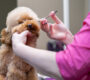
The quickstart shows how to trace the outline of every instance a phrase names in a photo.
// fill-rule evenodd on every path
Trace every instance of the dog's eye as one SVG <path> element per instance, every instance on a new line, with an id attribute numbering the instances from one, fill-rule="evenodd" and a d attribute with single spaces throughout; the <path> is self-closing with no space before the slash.
<path id="1" fill-rule="evenodd" d="M 32 25 L 33 24 L 29 24 L 27 25 L 28 29 L 32 30 L 36 30 L 35 29 Z"/>

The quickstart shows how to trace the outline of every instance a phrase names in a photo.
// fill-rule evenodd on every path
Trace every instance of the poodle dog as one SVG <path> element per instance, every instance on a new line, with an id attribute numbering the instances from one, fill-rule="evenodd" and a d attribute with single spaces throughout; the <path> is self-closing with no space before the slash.
<path id="1" fill-rule="evenodd" d="M 37 20 L 39 19 L 37 15 L 30 9 L 26 7 L 19 7 L 15 9 L 10 12 L 7 17 L 6 24 L 7 27 L 2 30 L 1 33 L 1 39 L 0 39 L 2 44 L 0 48 L 0 80 L 38 80 L 37 74 L 35 68 L 25 62 L 24 61 L 24 60 L 14 54 L 13 55 L 12 44 L 11 37 L 12 39 L 12 34 L 16 32 L 20 33 L 26 30 L 30 31 L 32 33 L 33 37 L 30 39 L 28 40 L 27 38 L 27 43 L 25 44 L 32 47 L 36 47 L 36 42 L 39 36 L 40 27 Z"/>

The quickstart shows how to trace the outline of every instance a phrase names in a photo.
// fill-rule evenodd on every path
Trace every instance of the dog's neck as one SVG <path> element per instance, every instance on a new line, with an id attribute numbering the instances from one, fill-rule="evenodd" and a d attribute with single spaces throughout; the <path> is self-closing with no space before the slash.
<path id="1" fill-rule="evenodd" d="M 29 39 L 27 37 L 27 41 L 26 45 L 33 47 L 36 47 L 37 37 L 35 36 Z"/>

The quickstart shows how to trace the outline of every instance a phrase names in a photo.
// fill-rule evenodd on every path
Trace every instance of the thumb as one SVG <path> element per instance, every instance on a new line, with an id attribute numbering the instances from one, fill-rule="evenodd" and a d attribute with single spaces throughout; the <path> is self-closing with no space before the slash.
<path id="1" fill-rule="evenodd" d="M 25 36 L 24 37 L 29 35 L 30 37 L 31 33 L 27 30 L 25 31 L 24 31 L 21 33 L 20 34 L 21 36 Z"/>

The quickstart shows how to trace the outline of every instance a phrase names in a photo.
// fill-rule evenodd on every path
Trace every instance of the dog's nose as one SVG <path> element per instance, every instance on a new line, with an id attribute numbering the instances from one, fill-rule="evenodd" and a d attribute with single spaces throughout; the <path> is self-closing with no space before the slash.
<path id="1" fill-rule="evenodd" d="M 36 30 L 32 24 L 28 24 L 27 26 L 29 30 L 34 31 Z"/>
<path id="2" fill-rule="evenodd" d="M 32 29 L 32 24 L 28 24 L 28 28 L 31 29 Z"/>

